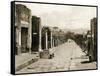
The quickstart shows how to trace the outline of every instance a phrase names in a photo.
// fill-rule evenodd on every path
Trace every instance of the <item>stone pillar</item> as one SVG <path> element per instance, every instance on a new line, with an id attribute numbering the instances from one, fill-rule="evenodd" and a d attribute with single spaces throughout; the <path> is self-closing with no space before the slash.
<path id="1" fill-rule="evenodd" d="M 20 26 L 19 35 L 19 54 L 21 54 L 21 28 Z"/>
<path id="2" fill-rule="evenodd" d="M 29 26 L 28 31 L 29 29 L 28 33 L 29 39 L 28 37 L 29 42 L 28 40 L 29 44 L 28 43 L 29 50 L 30 55 L 31 54 L 31 50 L 32 46 L 31 47 L 32 41 L 32 19 L 31 10 L 30 13 L 29 22 Z"/>
<path id="3" fill-rule="evenodd" d="M 18 27 L 18 30 L 16 27 L 16 40 L 17 40 L 16 44 L 17 50 L 16 48 L 17 52 L 17 55 L 20 55 L 21 53 L 21 27 Z"/>
<path id="4" fill-rule="evenodd" d="M 18 21 L 15 23 L 17 24 L 16 27 L 16 44 L 17 50 L 16 48 L 17 52 L 17 55 L 20 55 L 21 53 L 21 25 L 19 17 L 19 14 L 18 17 Z"/>
<path id="5" fill-rule="evenodd" d="M 41 40 L 42 42 L 41 38 L 42 36 L 41 29 L 41 22 L 39 18 L 39 52 L 40 52 L 44 51 L 41 49 Z"/>
<path id="6" fill-rule="evenodd" d="M 51 33 L 51 40 L 50 45 L 51 43 L 51 49 L 53 44 L 52 41 L 53 43 L 52 36 L 52 30 Z"/>
<path id="7" fill-rule="evenodd" d="M 48 48 L 48 41 L 47 30 L 45 33 L 46 42 L 45 40 L 46 44 L 46 51 Z"/>
<path id="8" fill-rule="evenodd" d="M 54 48 L 54 39 L 52 37 L 52 45 Z"/>

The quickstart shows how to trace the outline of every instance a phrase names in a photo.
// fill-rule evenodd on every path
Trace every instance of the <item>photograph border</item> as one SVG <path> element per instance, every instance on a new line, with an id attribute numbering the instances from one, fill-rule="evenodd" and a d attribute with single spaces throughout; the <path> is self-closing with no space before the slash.
<path id="1" fill-rule="evenodd" d="M 15 75 L 19 75 L 30 74 L 35 74 L 48 73 L 54 73 L 63 72 L 67 72 L 80 71 L 87 71 L 94 70 L 98 70 L 98 6 L 96 5 L 87 5 L 75 4 L 71 4 L 59 3 L 55 3 L 43 2 L 39 2 L 25 1 L 11 1 L 11 66 L 10 64 L 11 70 L 11 74 Z M 68 70 L 63 71 L 59 71 L 47 72 L 42 72 L 28 73 L 24 73 L 16 74 L 15 71 L 15 53 L 16 47 L 15 49 L 16 45 L 15 43 L 16 43 L 15 39 L 16 41 L 15 30 L 15 26 L 14 28 L 15 22 L 15 2 L 25 3 L 29 3 L 42 4 L 46 4 L 59 5 L 65 5 L 74 6 L 78 6 L 91 7 L 96 7 L 96 13 L 97 23 L 96 30 L 97 28 L 96 32 L 97 36 L 95 37 L 97 38 L 96 41 L 97 45 L 96 43 L 97 47 L 96 45 L 97 51 L 97 65 L 96 63 L 97 68 L 95 69 L 90 69 L 76 70 L 72 70 L 66 71 Z"/>

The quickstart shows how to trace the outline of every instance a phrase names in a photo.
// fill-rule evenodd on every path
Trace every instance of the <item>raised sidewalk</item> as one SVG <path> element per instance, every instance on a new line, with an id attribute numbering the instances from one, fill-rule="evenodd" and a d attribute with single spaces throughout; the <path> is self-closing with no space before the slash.
<path id="1" fill-rule="evenodd" d="M 27 66 L 31 64 L 39 59 L 39 55 L 36 51 L 36 53 L 31 53 L 33 54 L 27 53 L 23 53 L 19 55 L 16 55 L 15 58 L 15 71 L 18 71 Z"/>

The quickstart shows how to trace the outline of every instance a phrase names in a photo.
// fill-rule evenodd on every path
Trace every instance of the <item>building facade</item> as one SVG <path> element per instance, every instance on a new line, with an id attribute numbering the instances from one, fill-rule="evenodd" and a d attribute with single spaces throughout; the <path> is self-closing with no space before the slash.
<path id="1" fill-rule="evenodd" d="M 58 46 L 63 43 L 67 41 L 65 41 L 66 39 L 65 38 L 65 34 L 62 30 L 57 27 L 43 27 L 42 30 L 42 39 L 41 37 L 42 41 L 42 49 L 47 50 L 52 48 Z"/>
<path id="2" fill-rule="evenodd" d="M 32 52 L 37 52 L 41 51 L 41 21 L 39 17 L 33 16 L 32 17 Z"/>
<path id="3" fill-rule="evenodd" d="M 22 53 L 31 52 L 31 34 L 32 36 L 31 31 L 32 26 L 31 23 L 31 16 L 32 18 L 31 14 L 31 10 L 29 9 L 25 6 L 20 4 L 16 4 L 15 9 L 15 22 L 16 36 L 16 50 L 15 54 L 18 55 Z"/>
<path id="4" fill-rule="evenodd" d="M 91 42 L 92 51 L 91 49 L 92 53 L 93 51 L 92 60 L 95 61 L 97 60 L 97 18 L 93 18 L 93 20 L 92 18 L 90 23 L 91 27 L 91 36 L 92 40 L 91 38 L 92 42 L 91 40 L 92 44 Z"/>
<path id="5" fill-rule="evenodd" d="M 44 50 L 48 50 L 48 51 L 54 47 L 55 47 L 65 42 L 65 35 L 63 31 L 57 27 L 41 27 L 41 18 L 36 16 L 32 16 L 31 14 L 31 10 L 24 5 L 20 4 L 16 4 L 15 9 L 15 21 L 16 37 L 16 50 L 15 54 L 18 55 L 20 55 L 22 53 L 26 53 L 43 52 Z"/>

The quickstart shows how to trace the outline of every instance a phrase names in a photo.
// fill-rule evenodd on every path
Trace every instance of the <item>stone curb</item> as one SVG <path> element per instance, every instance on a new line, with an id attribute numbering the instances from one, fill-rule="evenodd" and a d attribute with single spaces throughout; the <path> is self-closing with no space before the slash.
<path id="1" fill-rule="evenodd" d="M 18 66 L 17 67 L 15 70 L 16 72 L 20 70 L 33 63 L 34 62 L 38 61 L 38 58 L 34 58 L 36 59 L 32 59 Z"/>

